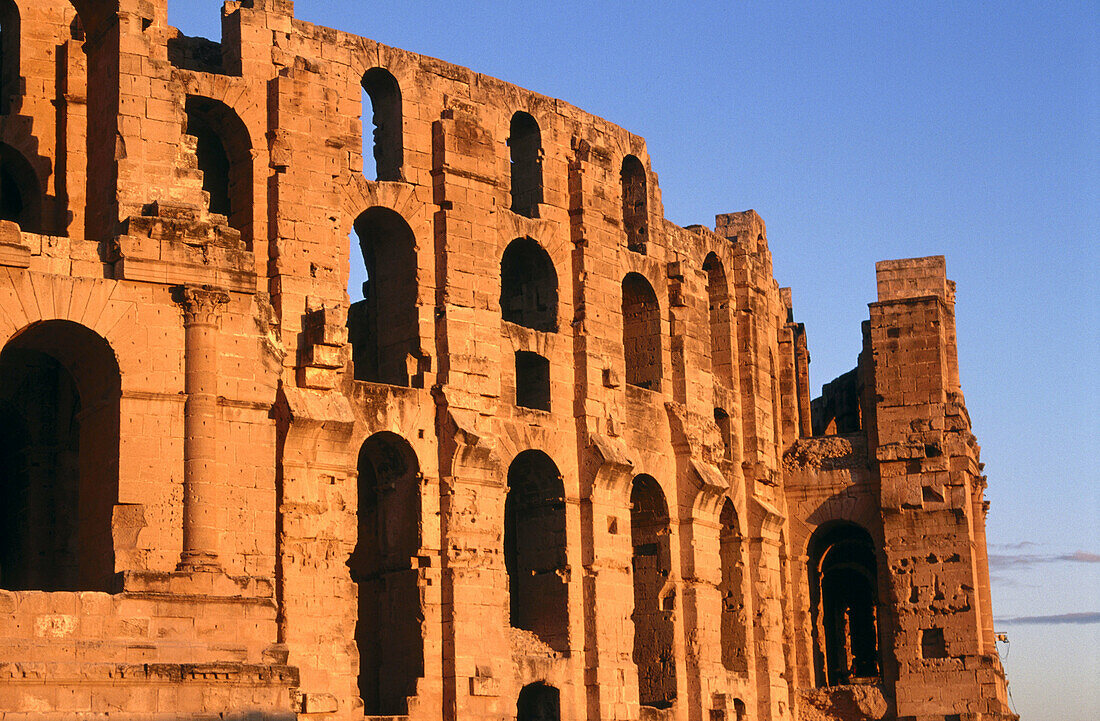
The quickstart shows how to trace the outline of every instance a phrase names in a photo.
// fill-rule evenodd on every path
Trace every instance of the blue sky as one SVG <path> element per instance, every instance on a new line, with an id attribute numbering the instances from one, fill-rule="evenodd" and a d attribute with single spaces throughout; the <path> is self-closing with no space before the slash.
<path id="1" fill-rule="evenodd" d="M 1016 708 L 1027 721 L 1091 721 L 1100 715 L 1100 512 L 1097 361 L 1100 319 L 1096 277 L 1100 267 L 1100 3 L 669 2 L 430 2 L 411 0 L 296 0 L 297 17 L 453 62 L 574 104 L 646 137 L 668 217 L 679 224 L 712 223 L 716 213 L 754 208 L 765 218 L 778 281 L 794 289 L 796 319 L 808 324 L 813 389 L 854 366 L 868 303 L 875 300 L 874 261 L 944 253 L 950 277 L 958 282 L 958 326 L 963 387 L 989 479 L 989 532 L 996 624 L 1012 641 L 1006 662 Z M 217 3 L 169 1 L 169 19 L 189 34 L 219 37 Z"/>

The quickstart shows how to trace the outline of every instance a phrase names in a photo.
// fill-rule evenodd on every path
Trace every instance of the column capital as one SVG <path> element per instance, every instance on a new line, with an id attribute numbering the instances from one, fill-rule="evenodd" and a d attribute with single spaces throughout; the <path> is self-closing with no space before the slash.
<path id="1" fill-rule="evenodd" d="M 176 301 L 183 309 L 185 326 L 196 325 L 205 325 L 218 326 L 223 308 L 229 303 L 230 295 L 224 290 L 211 286 L 197 286 L 188 285 L 175 287 L 173 295 Z"/>

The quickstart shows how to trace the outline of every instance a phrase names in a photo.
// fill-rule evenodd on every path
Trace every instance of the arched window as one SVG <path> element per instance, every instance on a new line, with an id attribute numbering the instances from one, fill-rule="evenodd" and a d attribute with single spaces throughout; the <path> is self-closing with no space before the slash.
<path id="1" fill-rule="evenodd" d="M 733 370 L 732 355 L 731 300 L 726 275 L 722 264 L 715 253 L 709 253 L 702 266 L 707 275 L 707 287 L 709 311 L 709 324 L 711 347 L 712 371 L 716 380 L 720 381 L 728 388 L 732 387 Z"/>
<path id="2" fill-rule="evenodd" d="M 625 356 L 626 380 L 628 384 L 652 390 L 659 390 L 662 372 L 660 307 L 653 288 L 643 276 L 637 273 L 630 273 L 624 278 L 622 289 L 623 340 Z"/>
<path id="3" fill-rule="evenodd" d="M 722 662 L 726 669 L 738 673 L 748 673 L 748 662 L 747 651 L 749 640 L 747 636 L 747 614 L 745 606 L 744 571 L 742 540 L 738 519 L 733 503 L 728 499 L 724 502 L 720 515 L 720 554 L 721 580 L 719 589 L 722 596 L 721 631 Z"/>
<path id="4" fill-rule="evenodd" d="M 364 299 L 349 308 L 348 325 L 356 379 L 409 387 L 417 377 L 419 352 L 419 318 L 417 304 L 417 260 L 414 234 L 406 222 L 397 212 L 377 205 L 361 214 L 354 224 L 368 277 L 363 286 Z"/>
<path id="5" fill-rule="evenodd" d="M 10 112 L 13 98 L 22 94 L 20 71 L 20 17 L 18 7 L 14 0 L 0 0 L 0 115 L 5 115 Z"/>
<path id="6" fill-rule="evenodd" d="M 635 155 L 627 155 L 623 160 L 621 170 L 622 208 L 624 229 L 627 237 L 627 245 L 630 250 L 645 254 L 648 235 L 648 201 L 646 171 L 640 160 Z"/>
<path id="7" fill-rule="evenodd" d="M 508 492 L 505 505 L 504 554 L 509 581 L 511 626 L 532 632 L 552 649 L 560 652 L 568 650 L 567 586 L 563 575 L 566 564 L 566 529 L 564 487 L 560 473 L 551 458 L 541 451 L 527 450 L 517 455 L 508 470 Z"/>
<path id="8" fill-rule="evenodd" d="M 185 106 L 187 117 L 187 134 L 196 138 L 196 152 L 199 170 L 203 172 L 203 188 L 209 195 L 209 211 L 226 217 L 228 224 L 239 231 L 246 246 L 251 246 L 253 226 L 253 175 L 252 144 L 247 128 L 237 114 L 222 102 L 199 96 L 188 96 Z"/>
<path id="9" fill-rule="evenodd" d="M 0 353 L 0 587 L 10 590 L 81 591 L 110 591 L 115 570 L 111 522 L 118 491 L 120 373 L 114 354 L 106 340 L 88 328 L 68 321 L 52 320 L 32 325 L 12 338 Z"/>
<path id="10" fill-rule="evenodd" d="M 809 545 L 810 590 L 815 648 L 815 669 L 819 686 L 831 686 L 877 680 L 881 677 L 878 637 L 878 596 L 877 565 L 873 541 L 867 531 L 851 523 L 838 523 L 820 527 L 812 536 Z"/>
<path id="11" fill-rule="evenodd" d="M 518 696 L 516 721 L 560 721 L 560 694 L 558 689 L 542 682 L 537 682 L 525 686 Z"/>
<path id="12" fill-rule="evenodd" d="M 42 190 L 37 173 L 24 156 L 14 148 L 4 143 L 0 143 L 0 220 L 15 222 L 25 232 L 42 232 Z"/>
<path id="13" fill-rule="evenodd" d="M 549 255 L 536 240 L 526 237 L 514 239 L 506 248 L 501 261 L 501 292 L 500 303 L 503 320 L 539 331 L 554 333 L 557 329 L 558 281 L 554 265 Z"/>
<path id="14" fill-rule="evenodd" d="M 364 175 L 371 176 L 367 173 L 369 148 L 375 164 L 375 179 L 379 181 L 402 181 L 403 147 L 403 130 L 402 101 L 400 87 L 395 77 L 385 69 L 377 67 L 367 71 L 362 78 L 362 86 L 364 97 L 364 122 L 363 139 Z M 368 143 L 365 120 L 369 103 L 373 125 L 372 143 Z"/>
<path id="15" fill-rule="evenodd" d="M 360 659 L 358 683 L 366 715 L 400 715 L 408 712 L 407 698 L 416 693 L 416 680 L 424 675 L 422 625 L 423 611 L 417 570 L 412 561 L 420 554 L 420 475 L 417 457 L 407 441 L 392 432 L 380 432 L 368 438 L 360 450 L 358 461 L 358 499 L 357 544 L 348 562 L 352 579 L 358 585 L 358 615 L 355 637 Z"/>
<path id="16" fill-rule="evenodd" d="M 634 597 L 634 644 L 633 657 L 639 676 L 640 705 L 667 709 L 676 698 L 675 659 L 673 645 L 673 616 L 675 609 L 675 592 L 668 581 L 671 573 L 670 529 L 668 508 L 661 488 L 653 476 L 639 475 L 634 479 L 631 494 L 631 516 L 632 570 Z"/>
<path id="17" fill-rule="evenodd" d="M 511 119 L 509 137 L 507 143 L 510 149 L 511 165 L 511 211 L 530 218 L 538 218 L 538 205 L 543 201 L 542 156 L 541 132 L 537 123 L 531 115 L 525 112 L 516 112 Z"/>

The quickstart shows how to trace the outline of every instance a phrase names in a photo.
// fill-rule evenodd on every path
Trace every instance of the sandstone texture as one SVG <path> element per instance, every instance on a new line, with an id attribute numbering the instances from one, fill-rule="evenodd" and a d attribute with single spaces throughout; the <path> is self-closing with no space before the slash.
<path id="1" fill-rule="evenodd" d="M 764 221 L 753 211 L 717 215 L 715 229 L 667 222 L 644 139 L 577 108 L 454 65 L 297 20 L 290 0 L 225 2 L 222 44 L 183 36 L 166 22 L 166 0 L 0 0 L 0 714 L 9 719 L 316 719 L 694 721 L 869 719 L 932 721 L 1012 719 L 994 641 L 985 537 L 985 479 L 958 381 L 953 288 L 942 256 L 881 262 L 857 367 L 810 400 L 805 327 L 795 321 L 791 294 L 774 280 Z M 367 266 L 364 301 L 349 301 L 350 258 Z"/>

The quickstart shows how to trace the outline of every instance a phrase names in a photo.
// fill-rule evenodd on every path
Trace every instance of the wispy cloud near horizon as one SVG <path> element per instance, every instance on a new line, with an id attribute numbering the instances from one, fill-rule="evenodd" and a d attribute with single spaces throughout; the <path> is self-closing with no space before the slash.
<path id="1" fill-rule="evenodd" d="M 1062 562 L 1077 563 L 1100 563 L 1100 554 L 1082 550 L 1078 550 L 1071 553 L 1051 554 L 1029 553 L 1017 553 L 989 554 L 989 568 L 1005 570 L 1013 568 L 1025 568 L 1037 565 Z M 1022 547 L 1022 544 L 1012 544 Z"/>
<path id="2" fill-rule="evenodd" d="M 995 624 L 1012 625 L 1079 625 L 1100 624 L 1100 612 L 1078 612 L 1071 613 L 1048 615 L 1021 616 L 995 619 Z"/>

